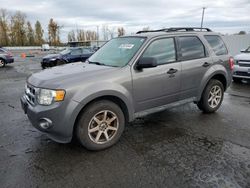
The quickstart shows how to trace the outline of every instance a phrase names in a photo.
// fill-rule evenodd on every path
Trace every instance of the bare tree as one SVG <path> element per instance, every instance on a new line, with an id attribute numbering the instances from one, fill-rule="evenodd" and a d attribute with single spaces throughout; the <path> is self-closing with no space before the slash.
<path id="1" fill-rule="evenodd" d="M 245 32 L 247 31 L 241 31 L 237 34 L 242 35 L 248 34 Z"/>
<path id="2" fill-rule="evenodd" d="M 26 15 L 19 11 L 18 11 L 12 16 L 11 17 L 11 23 L 10 30 L 11 28 L 10 36 L 12 45 L 14 45 L 23 46 L 27 44 L 26 27 L 25 28 L 26 19 Z"/>
<path id="3" fill-rule="evenodd" d="M 72 30 L 68 33 L 68 42 L 76 41 L 76 37 L 75 32 L 76 31 Z"/>
<path id="4" fill-rule="evenodd" d="M 8 13 L 6 9 L 0 9 L 0 45 L 7 46 L 8 46 L 10 41 L 9 40 L 8 31 L 9 33 L 8 18 Z"/>
<path id="5" fill-rule="evenodd" d="M 85 36 L 85 37 L 87 41 L 92 40 L 97 40 L 97 33 L 95 31 L 87 30 Z"/>
<path id="6" fill-rule="evenodd" d="M 44 30 L 43 30 L 40 22 L 38 21 L 36 21 L 35 26 L 35 44 L 38 45 L 42 45 L 42 44 L 44 41 L 43 36 Z"/>
<path id="7" fill-rule="evenodd" d="M 126 35 L 125 34 L 125 29 L 123 27 L 119 27 L 117 30 L 118 33 L 118 37 Z"/>
<path id="8" fill-rule="evenodd" d="M 26 44 L 31 45 L 35 45 L 35 40 L 34 31 L 30 22 L 28 20 L 27 25 L 27 41 L 28 43 Z"/>
<path id="9" fill-rule="evenodd" d="M 59 24 L 52 19 L 54 18 L 51 18 L 48 25 L 48 37 L 50 45 L 59 45 L 60 43 L 60 32 L 61 26 L 57 25 Z"/>
<path id="10" fill-rule="evenodd" d="M 103 25 L 102 28 L 102 32 L 103 38 L 104 40 L 108 40 L 109 38 L 109 30 L 108 32 L 109 28 L 108 30 L 108 25 Z"/>
<path id="11" fill-rule="evenodd" d="M 77 38 L 76 36 L 77 40 L 78 41 L 85 41 L 85 31 L 82 29 L 78 29 L 77 32 Z"/>

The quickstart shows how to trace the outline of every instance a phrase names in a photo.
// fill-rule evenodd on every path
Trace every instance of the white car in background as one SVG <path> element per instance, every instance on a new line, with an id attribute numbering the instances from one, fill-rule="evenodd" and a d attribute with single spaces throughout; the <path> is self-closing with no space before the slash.
<path id="1" fill-rule="evenodd" d="M 235 63 L 233 73 L 233 80 L 236 82 L 241 82 L 242 79 L 250 79 L 250 45 L 247 49 L 243 50 L 240 51 L 242 52 L 234 57 L 235 61 Z"/>
<path id="2" fill-rule="evenodd" d="M 44 51 L 49 51 L 50 49 L 50 48 L 49 44 L 42 44 L 41 50 Z"/>

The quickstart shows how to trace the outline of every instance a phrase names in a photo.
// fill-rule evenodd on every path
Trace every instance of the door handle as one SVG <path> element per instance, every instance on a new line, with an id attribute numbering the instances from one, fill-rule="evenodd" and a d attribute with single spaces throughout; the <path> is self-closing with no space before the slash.
<path id="1" fill-rule="evenodd" d="M 171 68 L 170 68 L 167 73 L 168 74 L 173 74 L 177 72 L 179 70 Z"/>
<path id="2" fill-rule="evenodd" d="M 201 66 L 206 67 L 210 66 L 210 63 L 206 62 Z"/>

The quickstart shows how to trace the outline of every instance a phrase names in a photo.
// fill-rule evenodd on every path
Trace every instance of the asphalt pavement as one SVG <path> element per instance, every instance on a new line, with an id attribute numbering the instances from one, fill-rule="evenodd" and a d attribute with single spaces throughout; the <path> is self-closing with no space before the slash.
<path id="1" fill-rule="evenodd" d="M 34 57 L 23 59 L 16 53 L 16 62 L 0 70 L 0 187 L 111 187 L 226 187 L 250 187 L 250 83 L 246 82 L 239 84 L 233 83 L 226 93 L 221 107 L 216 113 L 208 115 L 199 111 L 195 104 L 188 104 L 144 117 L 137 119 L 128 125 L 120 141 L 114 146 L 106 150 L 97 152 L 90 152 L 76 143 L 59 144 L 49 139 L 42 133 L 33 128 L 21 108 L 19 99 L 24 91 L 24 84 L 28 75 L 41 70 L 39 63 L 43 54 L 37 52 Z"/>

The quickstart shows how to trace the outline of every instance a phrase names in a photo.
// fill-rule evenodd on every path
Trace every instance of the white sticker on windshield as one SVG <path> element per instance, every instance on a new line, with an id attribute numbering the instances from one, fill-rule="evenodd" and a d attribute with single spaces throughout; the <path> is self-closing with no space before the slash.
<path id="1" fill-rule="evenodd" d="M 127 49 L 132 49 L 134 46 L 134 44 L 122 44 L 118 47 L 120 48 Z"/>

